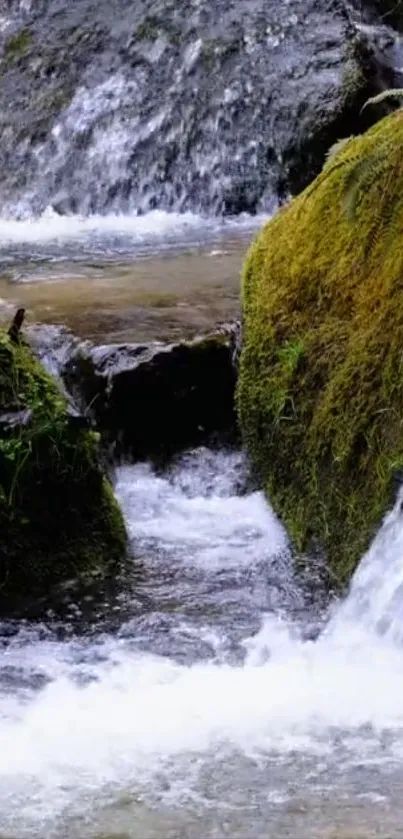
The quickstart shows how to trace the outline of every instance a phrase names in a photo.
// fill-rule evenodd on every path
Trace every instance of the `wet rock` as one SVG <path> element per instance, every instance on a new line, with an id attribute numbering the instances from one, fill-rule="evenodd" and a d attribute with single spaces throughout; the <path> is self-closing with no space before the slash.
<path id="1" fill-rule="evenodd" d="M 32 410 L 28 409 L 24 409 L 26 410 L 1 412 L 0 415 L 0 432 L 14 431 L 18 429 L 26 428 L 30 423 L 32 419 Z"/>
<path id="2" fill-rule="evenodd" d="M 58 325 L 40 324 L 28 325 L 25 331 L 25 335 L 37 358 L 39 358 L 50 374 L 60 380 L 60 374 L 79 345 L 79 341 L 67 328 Z"/>
<path id="3" fill-rule="evenodd" d="M 272 208 L 277 196 L 300 189 L 320 168 L 326 149 L 338 138 L 361 130 L 374 115 L 359 112 L 365 98 L 395 81 L 394 46 L 378 51 L 374 29 L 363 31 L 359 9 L 354 19 L 346 0 L 289 0 L 280 4 L 275 0 L 209 0 L 202 4 L 193 0 L 167 0 L 139 0 L 134 4 L 125 0 L 82 0 L 78 3 L 44 0 L 29 4 L 12 3 L 0 35 L 0 162 L 3 174 L 0 187 L 1 208 L 13 214 L 40 213 L 50 206 L 60 213 L 144 212 L 156 208 L 234 214 Z"/>
<path id="4" fill-rule="evenodd" d="M 116 345 L 96 347 L 88 343 L 79 344 L 61 372 L 63 380 L 74 399 L 94 422 L 106 441 L 115 443 L 115 454 L 130 452 L 136 459 L 152 455 L 168 455 L 187 446 L 199 444 L 214 435 L 235 432 L 234 395 L 236 372 L 233 362 L 234 342 L 237 331 L 235 324 L 209 336 L 192 341 L 174 344 L 153 343 L 148 345 Z"/>

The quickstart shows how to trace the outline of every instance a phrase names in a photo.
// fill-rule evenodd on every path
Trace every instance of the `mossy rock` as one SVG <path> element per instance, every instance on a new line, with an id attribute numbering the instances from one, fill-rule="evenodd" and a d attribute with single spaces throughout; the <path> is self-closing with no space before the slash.
<path id="1" fill-rule="evenodd" d="M 319 177 L 299 196 L 277 214 L 262 231 L 247 255 L 243 279 L 244 336 L 237 396 L 238 411 L 244 439 L 276 512 L 281 516 L 299 553 L 324 548 L 332 573 L 341 584 L 347 581 L 390 503 L 391 476 L 403 460 L 403 111 L 397 111 L 361 136 L 349 140 L 328 162 Z"/>
<path id="2" fill-rule="evenodd" d="M 101 571 L 124 556 L 126 545 L 125 527 L 110 484 L 100 464 L 97 434 L 71 420 L 65 400 L 56 383 L 45 371 L 25 344 L 12 344 L 7 334 L 0 330 L 0 601 L 18 596 L 45 594 L 53 585 L 86 572 Z"/>

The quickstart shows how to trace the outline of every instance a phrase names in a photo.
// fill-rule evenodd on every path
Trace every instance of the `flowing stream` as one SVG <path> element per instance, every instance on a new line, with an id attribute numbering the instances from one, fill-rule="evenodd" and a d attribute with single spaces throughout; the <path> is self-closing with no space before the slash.
<path id="1" fill-rule="evenodd" d="M 17 305 L 27 309 L 27 321 L 67 325 L 79 336 L 99 341 L 120 342 L 179 339 L 209 331 L 218 323 L 238 318 L 240 313 L 239 277 L 247 246 L 266 217 L 241 217 L 231 220 L 209 219 L 190 214 L 156 212 L 143 216 L 63 217 L 51 212 L 41 218 L 20 221 L 0 220 L 0 320 L 8 321 Z"/>
<path id="2" fill-rule="evenodd" d="M 252 485 L 241 453 L 201 449 L 184 455 L 163 473 L 146 464 L 120 466 L 115 487 L 129 526 L 133 556 L 120 584 L 109 591 L 65 592 L 58 607 L 49 610 L 46 621 L 5 622 L 1 627 L 0 714 L 0 836 L 9 839 L 198 839 L 285 837 L 289 839 L 350 839 L 401 836 L 403 763 L 403 585 L 402 580 L 403 524 L 399 498 L 358 569 L 346 600 L 325 606 L 313 570 L 306 581 L 295 576 L 285 532 L 261 494 Z"/>
<path id="3" fill-rule="evenodd" d="M 284 529 L 252 481 L 242 452 L 199 450 L 184 454 L 162 472 L 148 464 L 120 465 L 114 486 L 130 532 L 131 555 L 118 579 L 67 587 L 23 618 L 0 621 L 0 839 L 401 839 L 403 819 L 403 521 L 399 498 L 360 565 L 344 600 L 328 602 L 317 566 L 297 575 Z M 321 167 L 324 153 L 338 137 L 363 130 L 362 99 L 402 80 L 402 38 L 372 16 L 370 3 L 318 0 L 207 0 L 112 0 L 7 0 L 0 5 L 0 320 L 8 323 L 17 305 L 27 308 L 26 323 L 66 324 L 79 336 L 102 342 L 169 340 L 213 329 L 216 324 L 239 317 L 239 277 L 244 255 L 254 232 L 286 196 L 304 186 Z M 48 347 L 61 332 L 48 328 Z"/>

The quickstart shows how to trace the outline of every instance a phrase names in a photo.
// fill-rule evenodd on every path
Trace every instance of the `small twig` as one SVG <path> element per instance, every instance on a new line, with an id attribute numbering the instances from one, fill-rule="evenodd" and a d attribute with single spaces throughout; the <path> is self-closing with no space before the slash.
<path id="1" fill-rule="evenodd" d="M 13 320 L 8 332 L 9 337 L 12 342 L 18 344 L 20 339 L 20 331 L 24 320 L 25 314 L 25 308 L 19 308 L 16 313 Z"/>

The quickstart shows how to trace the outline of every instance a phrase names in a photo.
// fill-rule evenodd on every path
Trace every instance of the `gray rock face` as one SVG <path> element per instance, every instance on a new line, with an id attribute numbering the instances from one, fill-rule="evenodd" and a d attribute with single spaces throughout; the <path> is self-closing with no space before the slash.
<path id="1" fill-rule="evenodd" d="M 50 205 L 62 213 L 142 212 L 156 208 L 231 214 L 267 209 L 284 192 L 301 188 L 320 168 L 324 152 L 335 139 L 365 127 L 358 112 L 365 98 L 393 81 L 393 40 L 379 52 L 374 34 L 365 33 L 350 16 L 345 0 L 177 0 L 75 0 L 21 0 L 7 4 L 0 31 L 0 163 L 3 174 L 0 189 L 0 210 L 16 216 L 40 212 Z"/>

